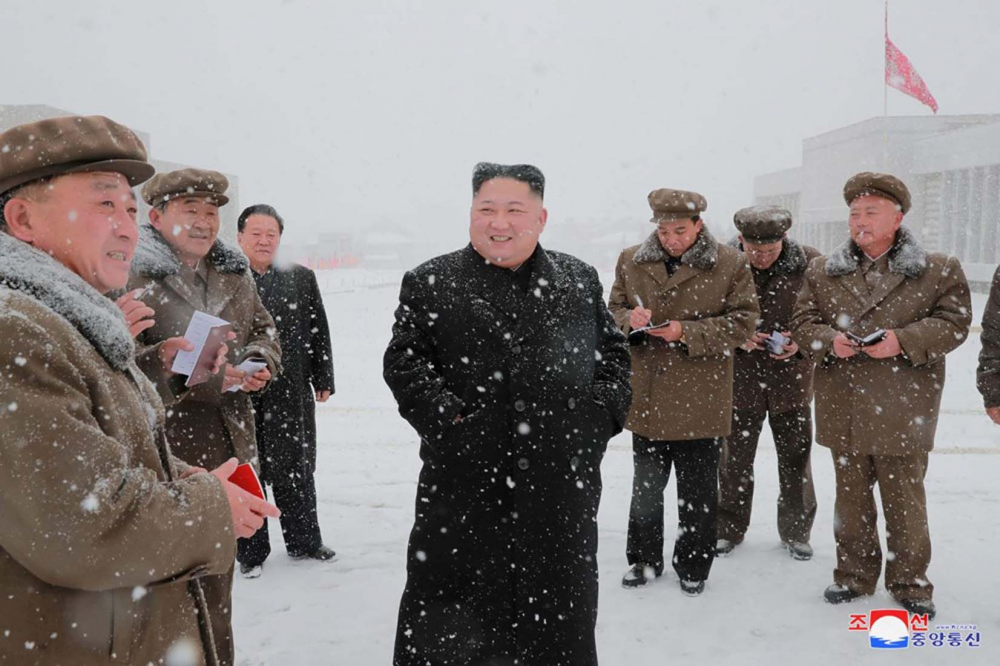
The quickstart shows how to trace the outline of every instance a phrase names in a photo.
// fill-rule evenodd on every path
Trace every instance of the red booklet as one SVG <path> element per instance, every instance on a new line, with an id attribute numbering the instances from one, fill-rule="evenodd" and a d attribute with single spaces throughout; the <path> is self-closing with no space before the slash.
<path id="1" fill-rule="evenodd" d="M 245 463 L 239 465 L 233 474 L 229 477 L 229 481 L 261 499 L 265 499 L 263 487 L 252 465 Z"/>

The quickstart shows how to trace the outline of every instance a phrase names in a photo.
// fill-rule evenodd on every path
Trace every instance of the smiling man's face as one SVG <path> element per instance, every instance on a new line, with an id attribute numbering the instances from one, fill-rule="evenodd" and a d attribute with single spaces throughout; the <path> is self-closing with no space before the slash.
<path id="1" fill-rule="evenodd" d="M 493 265 L 514 269 L 526 261 L 534 253 L 547 219 L 547 212 L 539 195 L 532 191 L 528 183 L 508 178 L 497 178 L 484 182 L 474 197 L 471 212 L 470 239 L 477 252 Z"/>
<path id="2" fill-rule="evenodd" d="M 77 274 L 102 294 L 127 285 L 130 266 L 138 240 L 136 198 L 126 178 L 121 174 L 109 172 L 65 174 L 48 182 L 29 185 L 10 199 L 5 208 L 9 231 L 12 235 L 45 252 Z"/>
<path id="3" fill-rule="evenodd" d="M 162 210 L 153 207 L 149 213 L 151 224 L 175 250 L 181 260 L 193 266 L 210 251 L 216 240 L 220 227 L 220 219 L 217 205 L 204 197 L 186 197 L 170 200 Z"/>

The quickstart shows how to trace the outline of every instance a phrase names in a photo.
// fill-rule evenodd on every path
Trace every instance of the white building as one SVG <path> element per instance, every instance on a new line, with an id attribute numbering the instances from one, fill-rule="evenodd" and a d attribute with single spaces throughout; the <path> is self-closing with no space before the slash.
<path id="1" fill-rule="evenodd" d="M 842 197 L 842 186 L 851 175 L 861 171 L 883 171 L 900 177 L 911 191 L 913 205 L 904 222 L 930 251 L 938 251 L 959 257 L 971 282 L 988 284 L 1000 259 L 1000 236 L 996 227 L 1000 221 L 1000 114 L 986 115 L 875 118 L 803 140 L 802 166 L 758 176 L 754 182 L 755 203 L 781 205 L 792 211 L 795 220 L 790 235 L 827 253 L 848 238 L 848 209 Z"/>

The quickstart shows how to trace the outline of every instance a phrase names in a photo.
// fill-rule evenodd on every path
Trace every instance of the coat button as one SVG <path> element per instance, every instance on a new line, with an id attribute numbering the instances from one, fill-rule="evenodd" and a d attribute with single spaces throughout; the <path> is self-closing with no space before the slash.
<path id="1" fill-rule="evenodd" d="M 524 412 L 527 406 L 524 400 L 519 399 L 515 401 L 514 406 L 515 410 L 519 412 Z"/>
<path id="2" fill-rule="evenodd" d="M 520 345 L 519 344 L 515 344 L 511 349 L 512 353 L 516 355 L 521 353 L 522 349 Z"/>
<path id="3" fill-rule="evenodd" d="M 528 469 L 530 465 L 528 458 L 520 458 L 517 462 L 519 469 L 523 471 Z"/>
<path id="4" fill-rule="evenodd" d="M 576 471 L 579 466 L 580 461 L 578 456 L 573 456 L 570 460 L 570 466 L 573 471 Z"/>
<path id="5" fill-rule="evenodd" d="M 567 405 L 570 410 L 575 410 L 576 406 L 576 402 L 575 398 L 571 397 L 567 400 Z"/>
<path id="6" fill-rule="evenodd" d="M 568 352 L 568 351 L 572 351 L 573 347 L 573 345 L 570 341 L 566 340 L 563 344 L 564 350 Z"/>

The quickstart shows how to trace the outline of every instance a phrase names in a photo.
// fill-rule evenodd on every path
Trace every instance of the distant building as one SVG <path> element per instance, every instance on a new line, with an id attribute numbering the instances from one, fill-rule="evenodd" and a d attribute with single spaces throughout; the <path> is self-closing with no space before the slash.
<path id="1" fill-rule="evenodd" d="M 848 238 L 847 209 L 842 197 L 842 186 L 852 174 L 862 171 L 885 171 L 902 178 L 912 193 L 913 205 L 904 222 L 930 251 L 944 252 L 959 258 L 971 282 L 987 285 L 1000 259 L 1000 120 L 1000 114 L 978 115 L 874 118 L 803 140 L 802 166 L 758 176 L 754 181 L 755 203 L 781 205 L 792 211 L 795 220 L 790 235 L 827 253 Z"/>
<path id="2" fill-rule="evenodd" d="M 73 112 L 45 105 L 0 105 L 0 132 L 18 125 L 46 118 L 77 115 Z M 220 209 L 221 226 L 220 237 L 235 243 L 237 220 L 241 211 L 239 192 L 239 177 L 225 172 L 230 184 L 226 194 L 229 198 L 229 203 Z M 146 146 L 150 163 L 154 165 L 158 173 L 194 166 L 211 169 L 213 165 L 192 165 L 170 162 L 156 158 L 150 134 L 133 127 L 133 129 Z M 139 220 L 148 220 L 148 207 L 140 201 Z"/>

